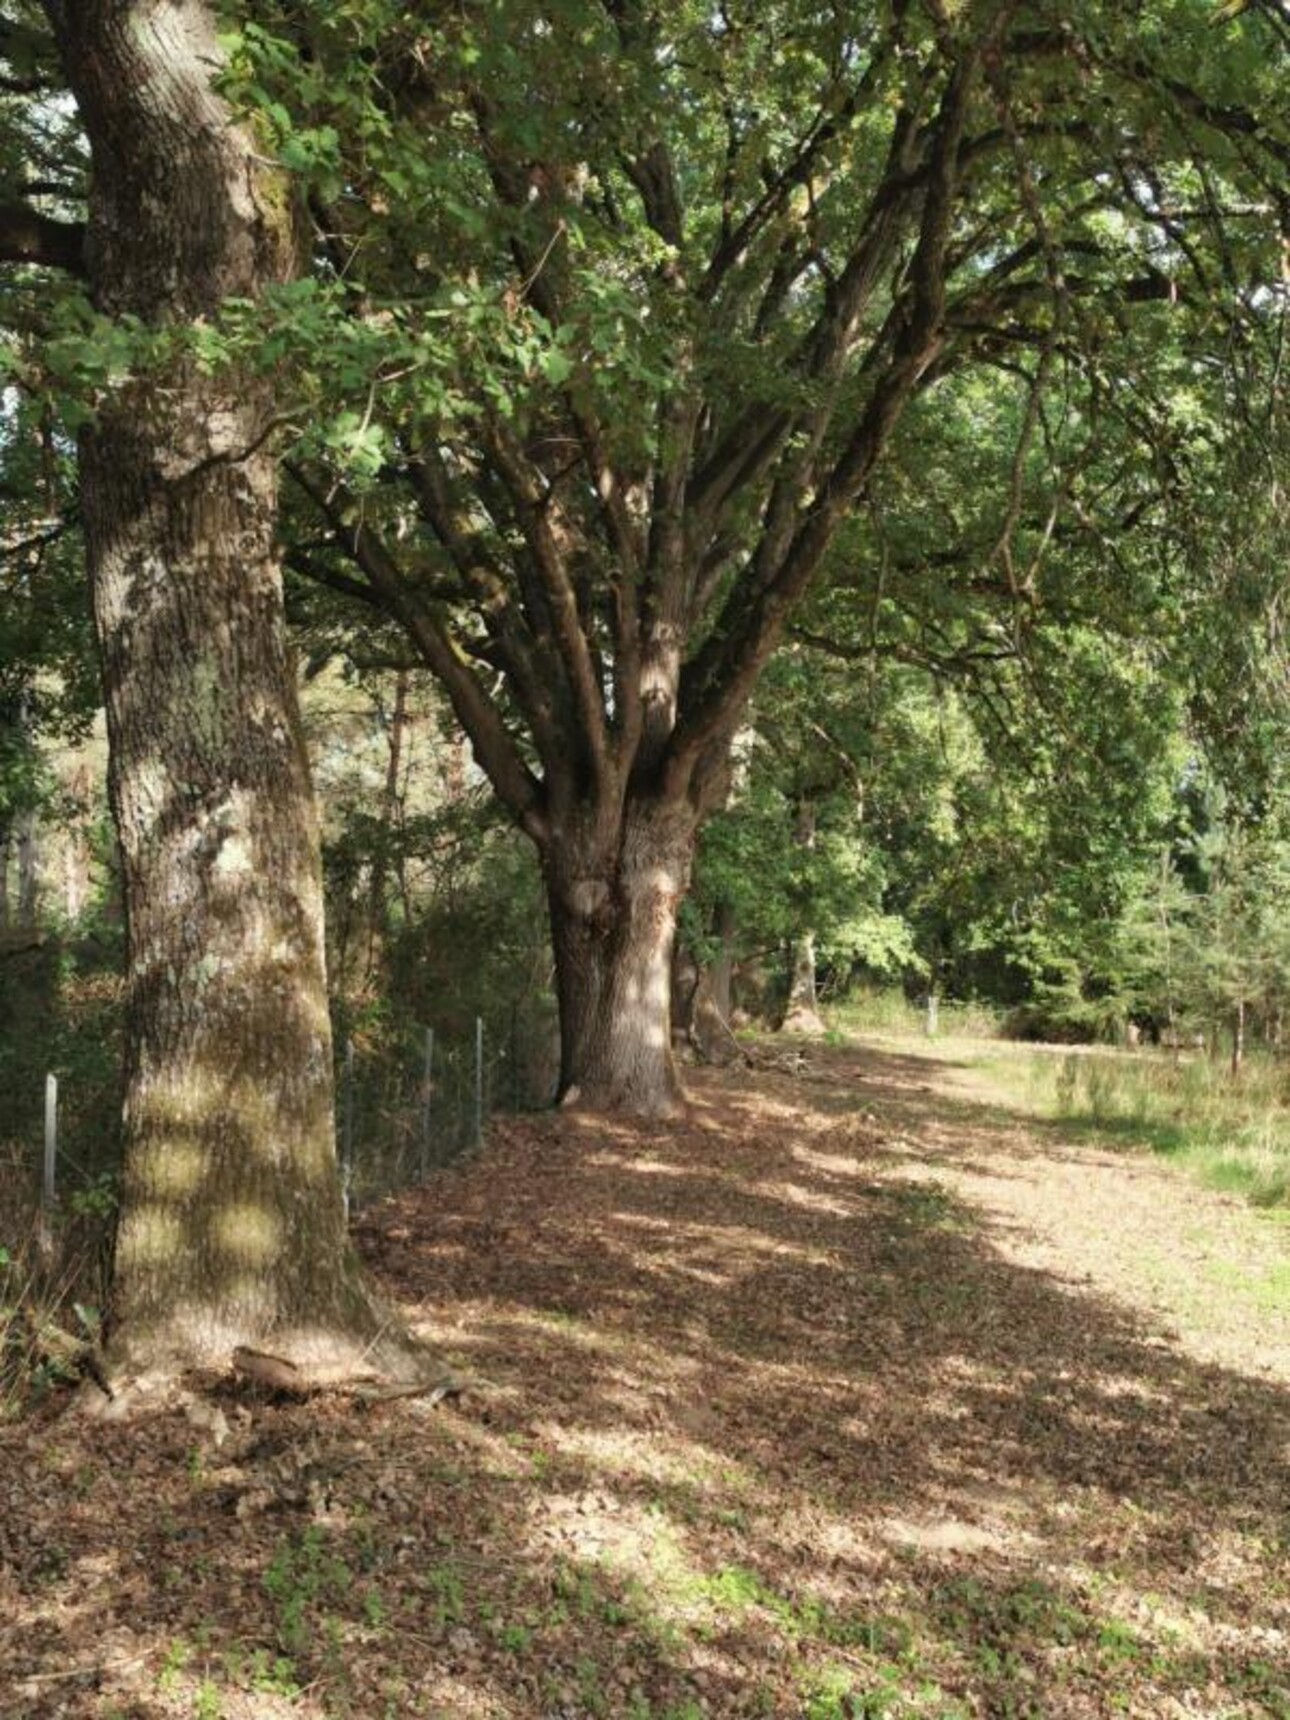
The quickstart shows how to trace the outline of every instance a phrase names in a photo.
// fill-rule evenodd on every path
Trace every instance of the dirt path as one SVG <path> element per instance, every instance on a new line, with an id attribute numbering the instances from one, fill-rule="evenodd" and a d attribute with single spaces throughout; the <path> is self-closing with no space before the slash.
<path id="1" fill-rule="evenodd" d="M 1243 1217 L 1146 1162 L 1105 1159 L 1022 1124 L 949 1062 L 873 1049 L 819 1053 L 809 1078 L 698 1075 L 687 1125 L 656 1130 L 548 1117 L 499 1124 L 484 1156 L 365 1216 L 359 1243 L 416 1320 L 480 1384 L 449 1409 L 272 1406 L 223 1388 L 231 1439 L 215 1452 L 180 1417 L 87 1437 L 69 1424 L 0 1433 L 0 1714 L 123 1720 L 415 1715 L 450 1720 L 829 1720 L 929 1716 L 937 1720 L 1290 1716 L 1287 1482 L 1290 1418 L 1285 1323 L 1219 1322 L 1175 1295 L 1185 1251 L 1220 1235 L 1224 1270 L 1245 1260 Z M 1152 1250 L 1171 1263 L 1165 1291 L 1154 1287 Z"/>
<path id="2" fill-rule="evenodd" d="M 950 1043 L 914 1057 L 920 1076 L 912 1082 L 887 1068 L 885 1047 L 876 1042 L 856 1072 L 856 1092 L 872 1095 L 886 1120 L 885 1146 L 905 1156 L 911 1180 L 942 1180 L 991 1224 L 999 1247 L 1018 1264 L 1039 1268 L 1161 1322 L 1160 1338 L 1199 1360 L 1290 1383 L 1290 1226 L 1285 1215 L 1260 1214 L 1240 1198 L 1211 1191 L 1147 1153 L 1107 1150 L 1072 1139 L 1058 1126 L 1015 1114 L 1012 1089 L 980 1064 L 980 1045 Z M 1034 1056 L 1034 1048 L 993 1048 L 996 1055 Z M 909 1059 L 908 1046 L 894 1056 Z"/>

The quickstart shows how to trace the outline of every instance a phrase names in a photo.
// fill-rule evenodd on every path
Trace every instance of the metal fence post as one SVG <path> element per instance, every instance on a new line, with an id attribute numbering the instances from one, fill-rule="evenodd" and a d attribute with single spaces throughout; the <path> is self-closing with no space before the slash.
<path id="1" fill-rule="evenodd" d="M 351 1187 L 353 1175 L 354 1125 L 354 1049 L 352 1039 L 347 1038 L 346 1042 L 343 1071 L 342 1108 L 342 1184 L 345 1216 L 349 1217 L 351 1201 Z"/>
<path id="2" fill-rule="evenodd" d="M 483 1115 L 483 1024 L 482 1017 L 476 1017 L 475 1052 L 474 1109 L 474 1145 L 478 1148 L 482 1143 Z"/>
<path id="3" fill-rule="evenodd" d="M 53 1211 L 56 1199 L 56 1177 L 58 1114 L 58 1079 L 53 1073 L 47 1073 L 45 1083 L 43 1173 L 39 1241 L 42 1252 L 51 1253 L 53 1245 Z"/>
<path id="4" fill-rule="evenodd" d="M 422 1097 L 421 1136 L 421 1176 L 423 1181 L 428 1174 L 431 1148 L 433 1062 L 434 1040 L 434 1030 L 427 1027 L 424 1038 L 424 1067 Z"/>

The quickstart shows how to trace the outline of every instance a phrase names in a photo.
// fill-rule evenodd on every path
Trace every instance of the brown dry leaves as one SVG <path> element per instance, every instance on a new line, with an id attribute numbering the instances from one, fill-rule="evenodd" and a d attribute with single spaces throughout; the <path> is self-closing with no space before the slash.
<path id="1" fill-rule="evenodd" d="M 431 1716 L 533 1720 L 892 1716 L 1282 1716 L 1289 1715 L 1286 1474 L 1290 1405 L 1285 1378 L 1190 1354 L 1100 1281 L 1096 1249 L 1000 1194 L 1011 1170 L 984 1115 L 938 1097 L 934 1064 L 889 1053 L 811 1053 L 812 1077 L 700 1075 L 686 1125 L 659 1129 L 555 1117 L 498 1123 L 485 1154 L 364 1217 L 358 1240 L 388 1289 L 473 1385 L 461 1403 L 428 1414 L 419 1405 L 272 1404 L 236 1383 L 217 1388 L 233 1434 L 217 1453 L 173 1415 L 124 1430 L 53 1420 L 0 1434 L 0 1715 L 32 1717 Z M 1188 1202 L 1161 1197 L 1156 1247 Z M 1045 1143 L 1026 1162 L 1042 1183 Z"/>

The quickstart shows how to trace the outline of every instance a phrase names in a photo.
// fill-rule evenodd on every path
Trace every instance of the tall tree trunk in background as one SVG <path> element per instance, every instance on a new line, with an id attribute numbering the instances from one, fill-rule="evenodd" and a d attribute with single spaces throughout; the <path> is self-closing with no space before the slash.
<path id="1" fill-rule="evenodd" d="M 10 924 L 9 879 L 12 843 L 11 832 L 11 824 L 6 814 L 0 813 L 0 929 L 6 928 Z"/>
<path id="2" fill-rule="evenodd" d="M 37 818 L 34 810 L 28 806 L 19 815 L 15 823 L 15 843 L 17 862 L 16 924 L 25 928 L 35 927 L 38 912 L 40 855 Z"/>
<path id="3" fill-rule="evenodd" d="M 1238 997 L 1234 1005 L 1232 1021 L 1232 1038 L 1230 1064 L 1231 1077 L 1235 1080 L 1239 1075 L 1244 1061 L 1246 1018 L 1246 1006 L 1244 997 Z"/>
<path id="4" fill-rule="evenodd" d="M 711 961 L 701 963 L 678 941 L 673 963 L 672 1006 L 672 1035 L 674 1045 L 687 1044 L 705 1063 L 727 1065 L 741 1054 L 730 1024 L 734 921 L 729 904 L 723 901 L 717 905 L 711 935 L 717 939 L 717 953 Z"/>
<path id="5" fill-rule="evenodd" d="M 715 931 L 718 941 L 718 952 L 710 968 L 710 991 L 712 1006 L 717 1018 L 728 1030 L 731 1026 L 735 936 L 735 913 L 729 902 L 722 900 L 716 908 Z"/>
<path id="6" fill-rule="evenodd" d="M 389 851 L 399 813 L 399 785 L 404 734 L 407 718 L 408 672 L 400 668 L 396 674 L 394 700 L 388 734 L 388 758 L 382 805 L 381 841 L 372 862 L 369 896 L 367 966 L 369 977 L 373 974 L 378 950 L 388 929 L 386 891 L 389 867 Z"/>
<path id="7" fill-rule="evenodd" d="M 785 1016 L 780 1028 L 790 1033 L 813 1036 L 823 1035 L 825 1027 L 819 1013 L 816 982 L 815 930 L 806 922 L 796 929 L 790 955 L 790 984 Z M 813 853 L 816 843 L 816 818 L 814 801 L 805 794 L 799 798 L 795 811 L 793 842 L 805 857 Z M 801 910 L 803 921 L 809 921 L 809 907 Z"/>
<path id="8" fill-rule="evenodd" d="M 0 805 L 0 925 L 12 924 L 30 931 L 36 924 L 38 904 L 39 850 L 35 804 L 39 764 L 31 729 L 30 690 L 25 685 L 0 700 L 0 762 L 6 777 L 4 798 Z"/>
<path id="9" fill-rule="evenodd" d="M 319 835 L 284 626 L 280 571 L 274 545 L 278 477 L 264 442 L 274 403 L 271 385 L 244 374 L 204 375 L 181 359 L 110 397 L 80 442 L 81 500 L 109 723 L 111 802 L 122 855 L 128 938 L 123 1200 L 113 1295 L 114 1354 L 123 1370 L 168 1371 L 227 1359 L 235 1345 L 265 1346 L 317 1368 L 351 1368 L 382 1329 L 347 1244 L 334 1141 L 332 1055 L 324 971 Z M 213 11 L 199 0 L 45 0 L 91 146 L 93 165 L 88 256 L 92 292 L 100 310 L 162 324 L 213 314 L 227 295 L 254 298 L 295 271 L 298 246 L 290 187 L 210 87 L 222 64 Z"/>
<path id="10" fill-rule="evenodd" d="M 73 805 L 65 820 L 63 865 L 64 879 L 64 910 L 69 923 L 78 922 L 87 905 L 91 894 L 92 851 L 89 828 L 92 789 L 90 768 L 82 764 L 76 768 L 66 786 Z"/>

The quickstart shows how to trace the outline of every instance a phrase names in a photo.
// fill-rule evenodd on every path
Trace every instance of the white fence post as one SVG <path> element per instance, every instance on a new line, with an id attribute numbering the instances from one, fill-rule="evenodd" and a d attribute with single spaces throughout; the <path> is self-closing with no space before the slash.
<path id="1" fill-rule="evenodd" d="M 482 1143 L 483 1115 L 483 1024 L 482 1017 L 476 1017 L 475 1051 L 474 1115 L 474 1145 L 478 1148 Z"/>
<path id="2" fill-rule="evenodd" d="M 53 1249 L 53 1212 L 56 1200 L 56 1174 L 58 1119 L 58 1079 L 53 1073 L 47 1073 L 45 1083 L 43 1178 L 39 1236 L 41 1251 L 48 1255 Z"/>

